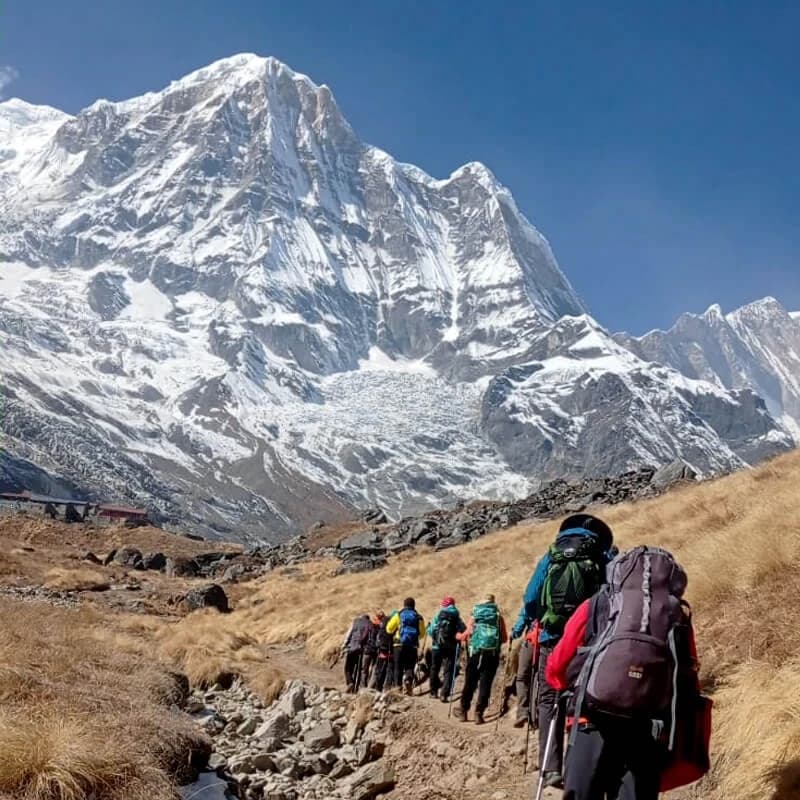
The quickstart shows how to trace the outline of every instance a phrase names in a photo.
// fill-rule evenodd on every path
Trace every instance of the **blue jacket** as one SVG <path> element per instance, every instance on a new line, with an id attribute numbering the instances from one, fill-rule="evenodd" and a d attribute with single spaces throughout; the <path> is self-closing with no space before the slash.
<path id="1" fill-rule="evenodd" d="M 435 642 L 434 635 L 439 619 L 440 614 L 444 611 L 453 612 L 457 615 L 457 632 L 462 633 L 466 630 L 466 626 L 456 606 L 451 605 L 437 611 L 431 620 L 427 628 L 427 636 L 430 637 L 432 642 L 434 642 L 433 649 L 437 649 Z"/>
<path id="2" fill-rule="evenodd" d="M 550 563 L 549 551 L 540 559 L 524 593 L 523 604 L 516 622 L 512 631 L 512 638 L 519 638 L 527 630 L 543 615 L 544 609 L 540 608 L 540 599 L 543 587 Z M 595 534 L 582 528 L 564 530 L 557 535 L 556 541 L 566 536 L 580 535 L 585 536 L 594 536 Z M 540 635 L 540 642 L 545 643 L 557 640 L 558 636 L 543 629 Z M 606 565 L 611 559 L 611 553 L 607 552 L 604 557 Z"/>

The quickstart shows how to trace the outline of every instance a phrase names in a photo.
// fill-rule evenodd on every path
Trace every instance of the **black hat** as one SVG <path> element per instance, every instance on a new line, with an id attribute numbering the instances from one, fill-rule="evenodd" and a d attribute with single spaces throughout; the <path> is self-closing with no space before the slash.
<path id="1" fill-rule="evenodd" d="M 609 550 L 613 543 L 613 533 L 610 527 L 599 518 L 589 514 L 577 514 L 568 517 L 562 522 L 559 529 L 559 533 L 572 529 L 581 528 L 597 535 L 599 541 L 604 550 Z"/>

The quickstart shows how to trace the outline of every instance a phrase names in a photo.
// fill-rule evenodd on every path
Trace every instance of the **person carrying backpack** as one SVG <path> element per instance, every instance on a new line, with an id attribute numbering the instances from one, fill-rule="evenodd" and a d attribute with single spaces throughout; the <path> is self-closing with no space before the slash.
<path id="1" fill-rule="evenodd" d="M 376 616 L 376 621 L 380 624 L 376 638 L 377 648 L 376 661 L 373 670 L 372 680 L 370 688 L 380 691 L 393 685 L 394 639 L 393 635 L 386 631 L 387 622 L 397 613 L 393 611 L 388 616 L 380 610 Z"/>
<path id="2" fill-rule="evenodd" d="M 345 656 L 344 670 L 348 692 L 355 692 L 364 684 L 363 677 L 363 655 L 372 631 L 372 623 L 369 616 L 365 614 L 354 619 L 343 643 L 342 651 Z"/>
<path id="3" fill-rule="evenodd" d="M 698 780 L 708 769 L 708 739 L 710 732 L 710 702 L 700 695 L 696 649 L 689 607 L 682 599 L 688 581 L 684 571 L 666 550 L 642 546 L 618 556 L 608 568 L 608 583 L 592 598 L 584 602 L 566 625 L 562 639 L 550 655 L 545 677 L 555 693 L 570 689 L 571 733 L 566 765 L 564 800 L 602 800 L 619 797 L 628 800 L 657 800 L 659 793 Z"/>
<path id="4" fill-rule="evenodd" d="M 424 638 L 426 630 L 423 618 L 415 611 L 415 600 L 411 598 L 406 598 L 402 609 L 393 615 L 386 626 L 386 631 L 394 637 L 394 681 L 396 686 L 404 689 L 405 693 L 409 695 L 413 694 L 414 674 L 420 640 Z"/>
<path id="5" fill-rule="evenodd" d="M 368 637 L 364 645 L 362 654 L 361 677 L 361 685 L 366 687 L 370 685 L 373 670 L 377 662 L 382 623 L 385 618 L 381 611 L 371 621 L 371 625 Z"/>
<path id="6" fill-rule="evenodd" d="M 477 724 L 484 724 L 484 713 L 490 702 L 492 685 L 500 662 L 501 647 L 508 639 L 506 624 L 496 604 L 494 594 L 488 594 L 484 602 L 475 606 L 465 632 L 456 635 L 458 640 L 466 645 L 468 656 L 464 685 L 461 697 L 460 707 L 455 710 L 456 718 L 466 722 L 476 688 L 478 692 L 475 720 Z"/>
<path id="7" fill-rule="evenodd" d="M 545 787 L 560 787 L 562 783 L 565 719 L 563 711 L 555 703 L 557 695 L 544 678 L 548 660 L 561 636 L 569 618 L 583 602 L 594 595 L 605 581 L 605 568 L 611 557 L 613 538 L 612 530 L 599 518 L 586 514 L 571 515 L 562 522 L 555 541 L 538 563 L 526 589 L 521 610 L 512 632 L 512 638 L 516 639 L 531 631 L 538 622 L 538 643 L 527 638 L 521 647 L 517 677 L 517 726 L 522 727 L 532 719 L 531 704 L 537 704 L 540 758 L 544 755 L 551 722 L 555 716 L 554 746 L 550 748 L 546 762 L 541 764 Z M 531 697 L 534 652 L 537 652 L 538 697 Z"/>
<path id="8" fill-rule="evenodd" d="M 441 602 L 440 608 L 428 625 L 427 633 L 432 642 L 432 648 L 429 683 L 431 696 L 435 698 L 439 696 L 442 702 L 447 702 L 452 694 L 455 663 L 458 646 L 457 635 L 466 631 L 466 626 L 456 606 L 454 598 L 446 595 Z"/>

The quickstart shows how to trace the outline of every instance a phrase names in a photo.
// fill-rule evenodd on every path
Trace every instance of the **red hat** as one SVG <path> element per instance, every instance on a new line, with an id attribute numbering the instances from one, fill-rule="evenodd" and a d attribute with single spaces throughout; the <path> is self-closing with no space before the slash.
<path id="1" fill-rule="evenodd" d="M 449 606 L 455 606 L 455 599 L 450 596 L 445 596 L 441 602 L 441 608 L 445 608 Z"/>

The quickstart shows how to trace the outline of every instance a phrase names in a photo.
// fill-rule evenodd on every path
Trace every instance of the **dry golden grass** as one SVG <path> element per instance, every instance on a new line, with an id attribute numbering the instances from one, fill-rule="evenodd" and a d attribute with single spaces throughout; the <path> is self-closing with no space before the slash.
<path id="1" fill-rule="evenodd" d="M 800 650 L 800 612 L 795 601 L 800 589 L 800 528 L 796 522 L 800 453 L 795 452 L 754 469 L 696 486 L 681 487 L 665 496 L 598 511 L 612 525 L 621 548 L 644 542 L 669 548 L 687 569 L 706 685 L 716 689 L 715 771 L 702 788 L 702 796 L 716 800 L 800 799 L 800 714 L 793 699 L 800 696 L 800 663 L 793 658 Z M 517 526 L 451 551 L 404 553 L 376 572 L 333 577 L 334 563 L 318 562 L 305 565 L 300 576 L 273 574 L 240 590 L 236 612 L 224 618 L 208 618 L 205 632 L 197 631 L 193 646 L 212 640 L 231 627 L 260 643 L 279 643 L 305 636 L 309 657 L 320 662 L 334 654 L 350 621 L 356 614 L 381 608 L 387 611 L 397 607 L 408 594 L 416 597 L 418 610 L 427 616 L 435 611 L 443 594 L 454 594 L 465 612 L 487 592 L 492 592 L 512 623 L 533 566 L 553 537 L 557 522 Z"/>
<path id="2" fill-rule="evenodd" d="M 207 609 L 193 614 L 179 622 L 163 626 L 159 636 L 161 653 L 187 675 L 194 686 L 210 686 L 216 683 L 227 684 L 239 677 L 245 680 L 253 691 L 265 702 L 271 702 L 280 692 L 287 676 L 271 665 L 265 648 L 252 636 L 232 629 L 227 623 L 228 615 L 221 615 L 213 609 Z"/>
<path id="3" fill-rule="evenodd" d="M 69 568 L 55 567 L 46 573 L 44 585 L 48 588 L 65 591 L 104 591 L 110 588 L 108 572 L 101 572 L 100 570 L 87 567 Z"/>
<path id="4" fill-rule="evenodd" d="M 0 795 L 23 800 L 82 800 L 93 795 L 98 800 L 175 800 L 173 776 L 184 767 L 187 752 L 206 746 L 186 717 L 170 709 L 169 702 L 176 694 L 176 680 L 144 652 L 131 635 L 115 632 L 112 621 L 91 610 L 64 610 L 44 604 L 25 604 L 0 600 L 0 707 Z"/>

